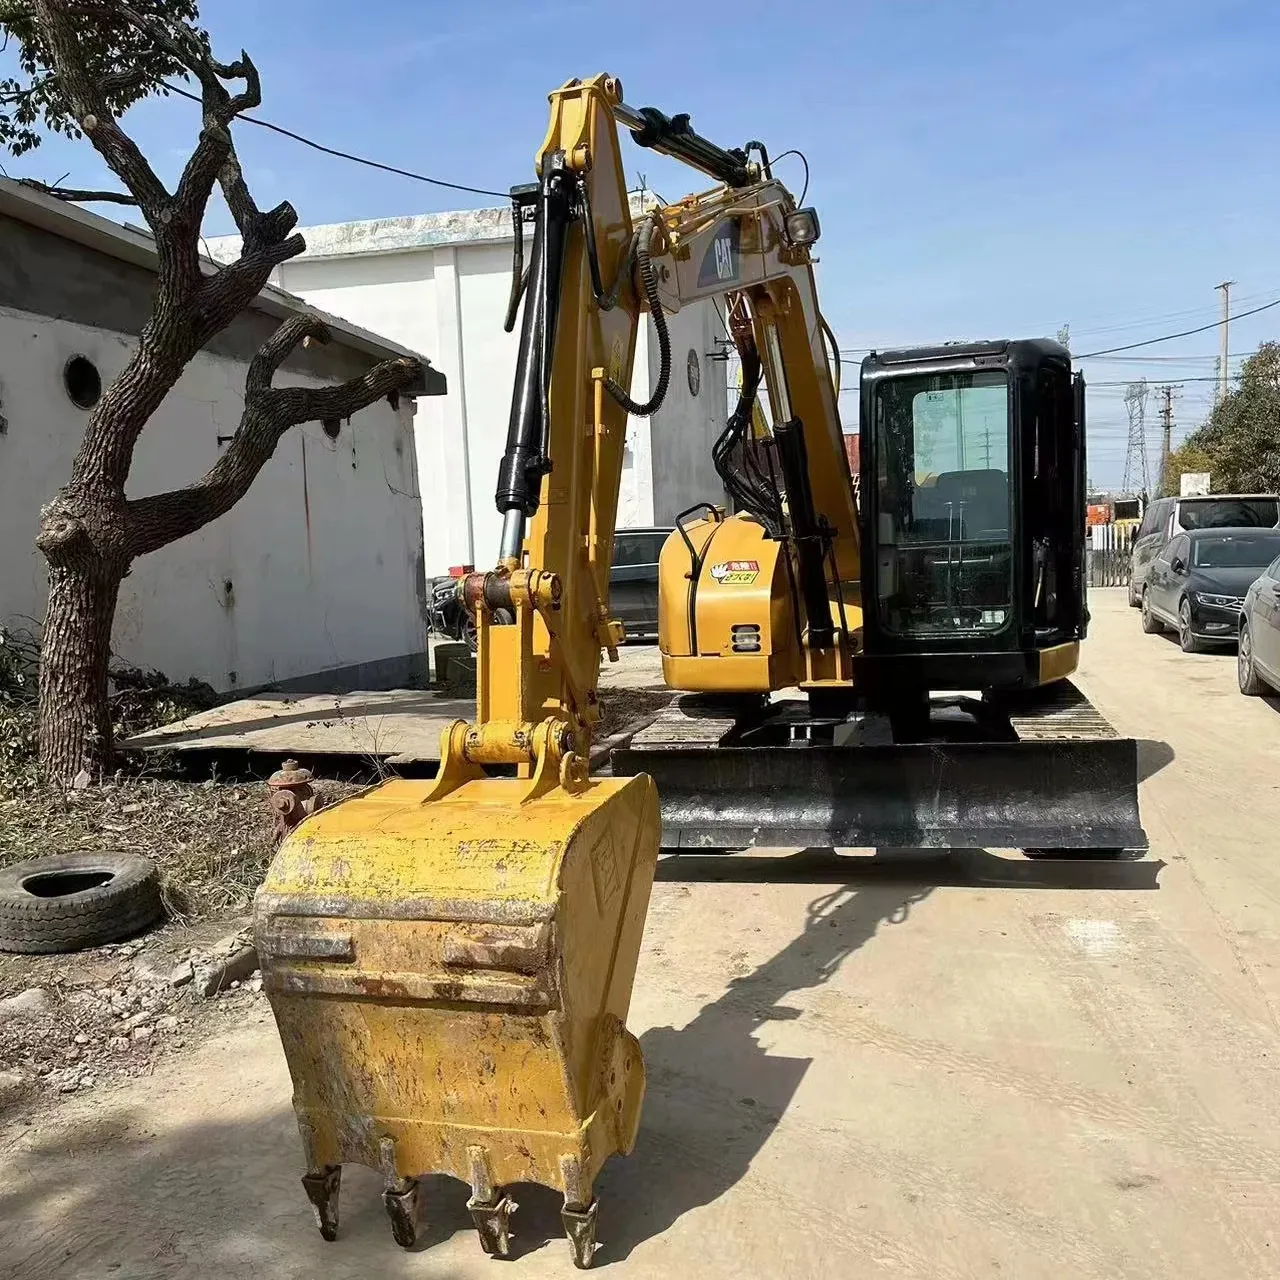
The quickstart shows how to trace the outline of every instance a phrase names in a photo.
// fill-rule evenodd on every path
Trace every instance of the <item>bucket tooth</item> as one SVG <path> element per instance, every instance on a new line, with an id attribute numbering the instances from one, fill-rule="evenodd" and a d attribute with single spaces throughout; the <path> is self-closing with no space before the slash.
<path id="1" fill-rule="evenodd" d="M 481 1247 L 487 1255 L 504 1258 L 509 1257 L 511 1236 L 510 1225 L 511 1216 L 519 1207 L 510 1194 L 504 1194 L 490 1202 L 477 1201 L 474 1196 L 468 1200 L 467 1206 L 480 1239 Z"/>
<path id="2" fill-rule="evenodd" d="M 566 1203 L 560 1212 L 575 1267 L 579 1269 L 587 1269 L 592 1266 L 596 1247 L 596 1228 L 599 1200 L 594 1198 L 588 1207 L 583 1208 Z"/>
<path id="3" fill-rule="evenodd" d="M 403 1178 L 395 1181 L 383 1191 L 382 1199 L 391 1224 L 393 1237 L 398 1245 L 406 1249 L 412 1248 L 416 1242 L 418 1230 L 419 1179 Z"/>
<path id="4" fill-rule="evenodd" d="M 337 1237 L 341 1165 L 328 1165 L 321 1169 L 307 1173 L 302 1179 L 303 1186 L 311 1205 L 318 1229 L 326 1241 L 334 1241 Z"/>
<path id="5" fill-rule="evenodd" d="M 474 1145 L 468 1147 L 472 1195 L 468 1201 L 467 1207 L 479 1235 L 481 1245 L 486 1255 L 506 1258 L 510 1254 L 510 1218 L 518 1206 L 512 1197 L 495 1189 L 488 1153 L 484 1146 Z"/>

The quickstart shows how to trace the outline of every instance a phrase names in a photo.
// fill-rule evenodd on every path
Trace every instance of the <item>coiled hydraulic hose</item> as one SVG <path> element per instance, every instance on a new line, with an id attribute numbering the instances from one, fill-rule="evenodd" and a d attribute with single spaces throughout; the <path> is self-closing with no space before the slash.
<path id="1" fill-rule="evenodd" d="M 670 338 L 658 290 L 656 274 L 650 256 L 650 245 L 657 221 L 651 216 L 645 218 L 637 230 L 634 242 L 634 256 L 642 287 L 658 335 L 660 366 L 657 382 L 650 399 L 642 404 L 633 400 L 625 389 L 612 378 L 607 379 L 605 385 L 612 398 L 630 414 L 642 417 L 652 416 L 661 406 L 668 391 L 671 369 L 671 355 Z"/>

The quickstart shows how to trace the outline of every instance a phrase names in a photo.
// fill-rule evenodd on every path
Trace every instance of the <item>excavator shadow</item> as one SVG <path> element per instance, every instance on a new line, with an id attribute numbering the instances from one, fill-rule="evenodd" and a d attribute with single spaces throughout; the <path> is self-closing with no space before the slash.
<path id="1" fill-rule="evenodd" d="M 864 886 L 912 885 L 933 887 L 1104 890 L 1156 890 L 1164 863 L 1161 859 L 1097 857 L 1038 859 L 1007 856 L 984 849 L 929 849 L 880 851 L 875 853 L 841 854 L 830 849 L 812 848 L 790 852 L 729 855 L 717 852 L 673 854 L 658 863 L 656 882 L 798 882 L 860 884 Z"/>
<path id="2" fill-rule="evenodd" d="M 597 1268 L 625 1259 L 636 1246 L 669 1230 L 683 1215 L 714 1202 L 745 1177 L 801 1085 L 812 1059 L 781 1056 L 764 1048 L 756 1035 L 771 1022 L 803 1017 L 787 997 L 828 983 L 850 957 L 882 930 L 909 923 L 912 910 L 939 886 L 1154 889 L 1162 862 L 1036 861 L 1001 857 L 982 850 L 921 851 L 911 856 L 840 856 L 828 850 L 804 850 L 790 855 L 737 857 L 682 855 L 665 859 L 659 866 L 659 881 L 787 881 L 827 886 L 809 905 L 802 931 L 784 948 L 747 975 L 736 978 L 685 1027 L 654 1027 L 640 1036 L 649 1078 L 638 1146 L 629 1158 L 609 1162 L 597 1185 L 607 1217 Z"/>
<path id="3" fill-rule="evenodd" d="M 875 855 L 842 855 L 823 848 L 785 853 L 685 854 L 666 856 L 658 866 L 657 882 L 783 882 L 811 884 L 819 890 L 807 907 L 803 927 L 786 946 L 749 973 L 735 978 L 686 1025 L 654 1027 L 640 1035 L 648 1082 L 639 1137 L 633 1154 L 609 1161 L 595 1183 L 601 1201 L 599 1270 L 626 1259 L 636 1247 L 664 1234 L 685 1216 L 718 1200 L 745 1177 L 799 1090 L 812 1059 L 770 1052 L 757 1037 L 771 1022 L 793 1021 L 804 1016 L 788 997 L 827 984 L 856 952 L 882 930 L 909 923 L 913 909 L 939 887 L 1154 890 L 1163 862 L 1092 859 L 1045 861 L 998 855 L 982 849 L 894 851 Z M 560 1246 L 559 1196 L 543 1186 L 523 1185 L 511 1189 L 520 1205 L 512 1254 L 517 1257 Z M 430 1209 L 415 1250 L 426 1252 L 472 1226 L 463 1206 L 467 1190 L 449 1178 L 424 1179 L 423 1196 Z"/>
<path id="4" fill-rule="evenodd" d="M 812 1059 L 781 1056 L 764 1048 L 756 1036 L 770 1022 L 800 1019 L 802 1011 L 786 1003 L 789 995 L 826 984 L 849 957 L 884 928 L 907 923 L 912 907 L 931 892 L 927 886 L 871 884 L 825 890 L 809 904 L 803 930 L 783 949 L 747 975 L 736 978 L 685 1027 L 652 1027 L 640 1037 L 649 1079 L 638 1145 L 630 1157 L 609 1163 L 597 1184 L 608 1219 L 597 1267 L 625 1259 L 636 1246 L 666 1231 L 685 1214 L 715 1201 L 745 1176 L 802 1083 Z"/>

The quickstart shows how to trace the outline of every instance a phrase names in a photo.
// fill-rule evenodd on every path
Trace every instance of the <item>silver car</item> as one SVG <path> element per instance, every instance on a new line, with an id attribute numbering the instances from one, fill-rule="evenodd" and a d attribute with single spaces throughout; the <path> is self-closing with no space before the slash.
<path id="1" fill-rule="evenodd" d="M 1277 556 L 1248 589 L 1240 615 L 1237 670 L 1240 693 L 1252 696 L 1280 691 L 1280 556 Z"/>

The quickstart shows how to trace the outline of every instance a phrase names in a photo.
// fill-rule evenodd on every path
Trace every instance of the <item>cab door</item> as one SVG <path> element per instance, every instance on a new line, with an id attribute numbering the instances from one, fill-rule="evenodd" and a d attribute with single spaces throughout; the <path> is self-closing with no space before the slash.
<path id="1" fill-rule="evenodd" d="M 1149 506 L 1136 535 L 1133 552 L 1132 579 L 1136 590 L 1139 594 L 1144 583 L 1148 581 L 1154 565 L 1163 549 L 1167 547 L 1167 526 L 1173 511 L 1172 499 L 1160 499 Z"/>
<path id="2" fill-rule="evenodd" d="M 1172 626 L 1177 624 L 1180 595 L 1189 572 L 1190 540 L 1186 534 L 1181 534 L 1168 541 L 1153 563 L 1151 572 L 1154 578 L 1153 610 Z"/>
<path id="3" fill-rule="evenodd" d="M 1083 444 L 1084 383 L 1079 373 L 1074 378 L 1065 362 L 1047 359 L 1035 369 L 1033 389 L 1023 397 L 1020 437 L 1022 473 L 1022 498 L 1018 537 L 1023 559 L 1023 597 L 1028 603 L 1033 632 L 1031 643 L 1038 648 L 1078 639 L 1083 635 L 1084 611 L 1085 494 Z"/>

